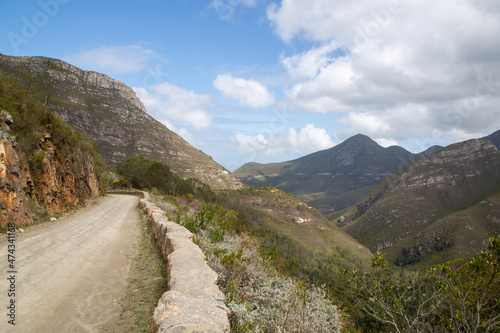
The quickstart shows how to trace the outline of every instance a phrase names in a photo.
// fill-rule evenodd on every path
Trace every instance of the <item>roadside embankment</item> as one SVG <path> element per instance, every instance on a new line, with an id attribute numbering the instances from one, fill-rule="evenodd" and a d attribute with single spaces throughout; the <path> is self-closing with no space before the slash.
<path id="1" fill-rule="evenodd" d="M 159 301 L 153 316 L 153 333 L 202 332 L 210 333 L 229 332 L 230 328 L 228 318 L 229 310 L 224 303 L 224 295 L 219 289 L 217 285 L 218 276 L 206 263 L 204 254 L 198 246 L 193 243 L 193 234 L 182 226 L 174 222 L 169 221 L 162 210 L 149 201 L 149 194 L 144 192 L 139 204 L 151 224 L 155 238 L 160 246 L 163 258 L 167 262 L 169 291 L 165 292 Z"/>

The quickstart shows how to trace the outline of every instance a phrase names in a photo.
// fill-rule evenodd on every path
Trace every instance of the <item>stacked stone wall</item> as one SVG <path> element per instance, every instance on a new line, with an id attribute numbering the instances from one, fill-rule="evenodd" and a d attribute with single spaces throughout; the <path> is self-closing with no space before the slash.
<path id="1" fill-rule="evenodd" d="M 188 333 L 201 332 L 209 333 L 230 332 L 230 327 L 228 319 L 229 310 L 224 303 L 224 295 L 217 286 L 218 275 L 207 265 L 203 252 L 193 241 L 194 235 L 184 227 L 174 222 L 168 220 L 163 211 L 150 202 L 148 193 L 144 192 L 139 204 L 151 225 L 155 238 L 160 246 L 163 258 L 168 266 L 168 282 L 169 290 L 163 294 L 154 312 L 153 321 L 153 333 L 172 333 L 183 332 Z"/>

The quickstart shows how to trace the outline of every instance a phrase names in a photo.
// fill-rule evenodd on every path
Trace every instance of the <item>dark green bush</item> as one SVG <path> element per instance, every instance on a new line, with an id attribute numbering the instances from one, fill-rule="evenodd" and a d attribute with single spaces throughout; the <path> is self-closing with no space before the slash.
<path id="1" fill-rule="evenodd" d="M 12 133 L 16 138 L 17 143 L 27 159 L 21 163 L 27 162 L 32 172 L 38 172 L 42 166 L 43 152 L 39 152 L 40 146 L 40 141 L 44 136 L 49 135 L 54 146 L 61 154 L 68 155 L 77 153 L 82 154 L 93 159 L 95 164 L 97 177 L 101 178 L 105 165 L 99 154 L 95 150 L 94 143 L 90 142 L 85 136 L 75 130 L 52 112 L 50 108 L 39 101 L 39 96 L 21 86 L 6 76 L 0 73 L 0 110 L 5 110 L 12 116 L 13 122 L 10 126 Z"/>
<path id="2" fill-rule="evenodd" d="M 210 188 L 209 186 L 197 180 L 193 179 L 185 180 L 172 172 L 168 166 L 162 163 L 149 160 L 143 157 L 132 157 L 119 162 L 116 166 L 117 173 L 124 179 L 124 183 L 138 189 L 155 189 L 160 191 L 165 194 L 184 196 L 192 196 L 208 202 L 212 202 L 216 200 L 217 196 Z"/>

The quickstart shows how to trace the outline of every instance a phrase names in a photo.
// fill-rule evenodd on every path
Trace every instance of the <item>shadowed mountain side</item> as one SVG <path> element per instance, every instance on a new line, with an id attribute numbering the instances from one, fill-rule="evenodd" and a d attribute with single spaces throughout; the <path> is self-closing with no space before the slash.
<path id="1" fill-rule="evenodd" d="M 42 57 L 13 57 L 0 55 L 0 71 L 20 81 L 26 88 L 37 92 L 42 100 L 73 127 L 95 142 L 97 150 L 108 164 L 113 164 L 127 157 L 140 156 L 168 164 L 176 173 L 185 178 L 197 178 L 215 188 L 241 188 L 241 182 L 207 155 L 190 145 L 183 139 L 146 113 L 146 109 L 130 87 L 103 74 L 90 71 L 84 71 L 61 60 Z"/>
<path id="2" fill-rule="evenodd" d="M 432 147 L 419 154 L 414 154 L 398 146 L 383 148 L 367 136 L 359 134 L 330 149 L 316 152 L 292 161 L 266 164 L 247 163 L 233 173 L 247 184 L 255 186 L 272 186 L 294 194 L 324 214 L 345 209 L 360 200 L 382 181 L 416 159 L 434 152 L 442 148 L 438 146 Z"/>
<path id="3" fill-rule="evenodd" d="M 500 150 L 500 130 L 499 130 L 483 138 L 490 141 L 495 145 L 498 150 Z"/>
<path id="4" fill-rule="evenodd" d="M 402 265 L 415 263 L 422 259 L 410 254 L 405 258 L 402 248 L 406 246 L 408 251 L 417 244 L 423 245 L 418 256 L 423 257 L 434 248 L 438 251 L 447 250 L 451 255 L 442 258 L 458 258 L 463 256 L 464 250 L 454 250 L 454 245 L 463 239 L 470 239 L 472 243 L 479 243 L 471 240 L 478 237 L 484 241 L 488 238 L 484 231 L 500 233 L 500 225 L 491 222 L 500 218 L 496 205 L 480 207 L 484 208 L 491 207 L 490 213 L 483 213 L 475 216 L 471 212 L 463 214 L 472 218 L 463 228 L 458 227 L 459 212 L 477 204 L 498 192 L 500 188 L 500 153 L 492 143 L 484 139 L 475 139 L 451 145 L 433 154 L 414 162 L 376 187 L 367 197 L 351 208 L 339 220 L 344 230 L 373 251 L 384 249 L 390 259 L 395 259 L 402 256 L 399 263 Z M 497 197 L 493 196 L 491 200 L 495 201 Z"/>

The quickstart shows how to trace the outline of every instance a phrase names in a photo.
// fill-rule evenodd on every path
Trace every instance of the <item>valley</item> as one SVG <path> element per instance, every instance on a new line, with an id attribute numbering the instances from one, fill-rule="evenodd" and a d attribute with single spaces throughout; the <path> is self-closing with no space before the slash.
<path id="1" fill-rule="evenodd" d="M 166 218 L 184 226 L 205 242 L 206 255 L 222 275 L 219 285 L 236 311 L 257 306 L 247 296 L 252 285 L 252 260 L 268 268 L 254 298 L 267 305 L 258 295 L 260 290 L 284 282 L 300 297 L 314 295 L 328 301 L 321 304 L 335 313 L 335 328 L 340 330 L 339 317 L 348 331 L 391 331 L 391 326 L 406 327 L 402 316 L 394 323 L 383 320 L 394 313 L 382 313 L 398 288 L 424 286 L 434 296 L 442 291 L 438 285 L 463 286 L 476 283 L 489 292 L 484 298 L 488 307 L 480 315 L 488 319 L 497 309 L 498 275 L 487 263 L 495 263 L 497 240 L 500 230 L 500 130 L 486 137 L 459 142 L 445 147 L 435 146 L 416 154 L 398 146 L 383 147 L 366 135 L 358 134 L 333 147 L 289 161 L 268 164 L 248 163 L 232 173 L 149 115 L 145 107 L 130 87 L 103 74 L 82 70 L 61 60 L 42 57 L 11 57 L 0 54 L 1 96 L 1 141 L 0 226 L 4 228 L 12 222 L 19 228 L 43 222 L 84 205 L 88 199 L 104 196 L 96 210 L 74 214 L 75 218 L 43 235 L 26 237 L 18 244 L 27 250 L 19 260 L 26 263 L 27 280 L 19 280 L 25 289 L 33 281 L 34 287 L 50 293 L 56 290 L 55 283 L 73 298 L 70 302 L 45 294 L 19 299 L 30 309 L 43 299 L 48 299 L 38 315 L 18 317 L 31 329 L 38 324 L 58 330 L 92 330 L 108 321 L 94 312 L 84 312 L 93 305 L 111 309 L 109 301 L 122 286 L 130 268 L 129 256 L 136 241 L 136 198 L 123 196 L 105 196 L 106 190 L 147 190 L 163 209 Z M 445 325 L 449 309 L 433 297 L 431 310 L 422 325 Z M 255 319 L 232 319 L 233 330 L 245 332 L 260 325 Z M 51 274 L 46 268 L 56 262 L 62 265 L 55 274 L 56 282 L 32 277 Z M 116 291 L 100 291 L 95 276 L 114 280 L 108 284 Z M 41 318 L 51 311 L 59 311 L 65 315 L 53 323 Z M 466 272 L 479 267 L 482 276 L 491 276 L 492 285 Z M 413 298 L 401 314 L 417 317 Z M 314 301 L 296 301 L 299 313 Z M 447 306 L 457 302 L 449 288 L 446 295 Z M 368 295 L 380 297 L 376 306 L 367 303 Z M 77 315 L 64 312 L 68 304 L 79 310 Z M 388 288 L 386 295 L 378 295 L 381 284 Z M 87 268 L 77 274 L 70 273 L 78 266 Z M 30 266 L 36 258 L 41 266 Z M 114 309 L 105 316 L 117 316 Z M 65 252 L 74 256 L 66 260 Z"/>
<path id="2" fill-rule="evenodd" d="M 418 154 L 414 154 L 400 147 L 383 148 L 366 135 L 359 134 L 332 148 L 307 155 L 298 159 L 281 163 L 263 164 L 249 163 L 236 170 L 234 174 L 247 184 L 254 186 L 272 186 L 284 190 L 297 196 L 326 215 L 345 209 L 360 200 L 382 181 L 410 163 L 423 156 L 429 155 L 443 147 L 434 146 Z"/>
<path id="3" fill-rule="evenodd" d="M 383 251 L 391 263 L 399 266 L 426 265 L 437 264 L 473 255 L 482 249 L 490 236 L 499 236 L 500 224 L 496 222 L 500 216 L 495 199 L 500 191 L 500 154 L 498 150 L 500 130 L 484 138 L 454 144 L 447 147 L 434 146 L 419 154 L 413 154 L 400 147 L 383 148 L 367 136 L 357 135 L 332 148 L 314 153 L 292 161 L 268 164 L 249 163 L 236 170 L 235 174 L 244 182 L 256 186 L 274 186 L 302 198 L 305 202 L 314 207 L 348 234 L 370 249 L 372 253 Z"/>

